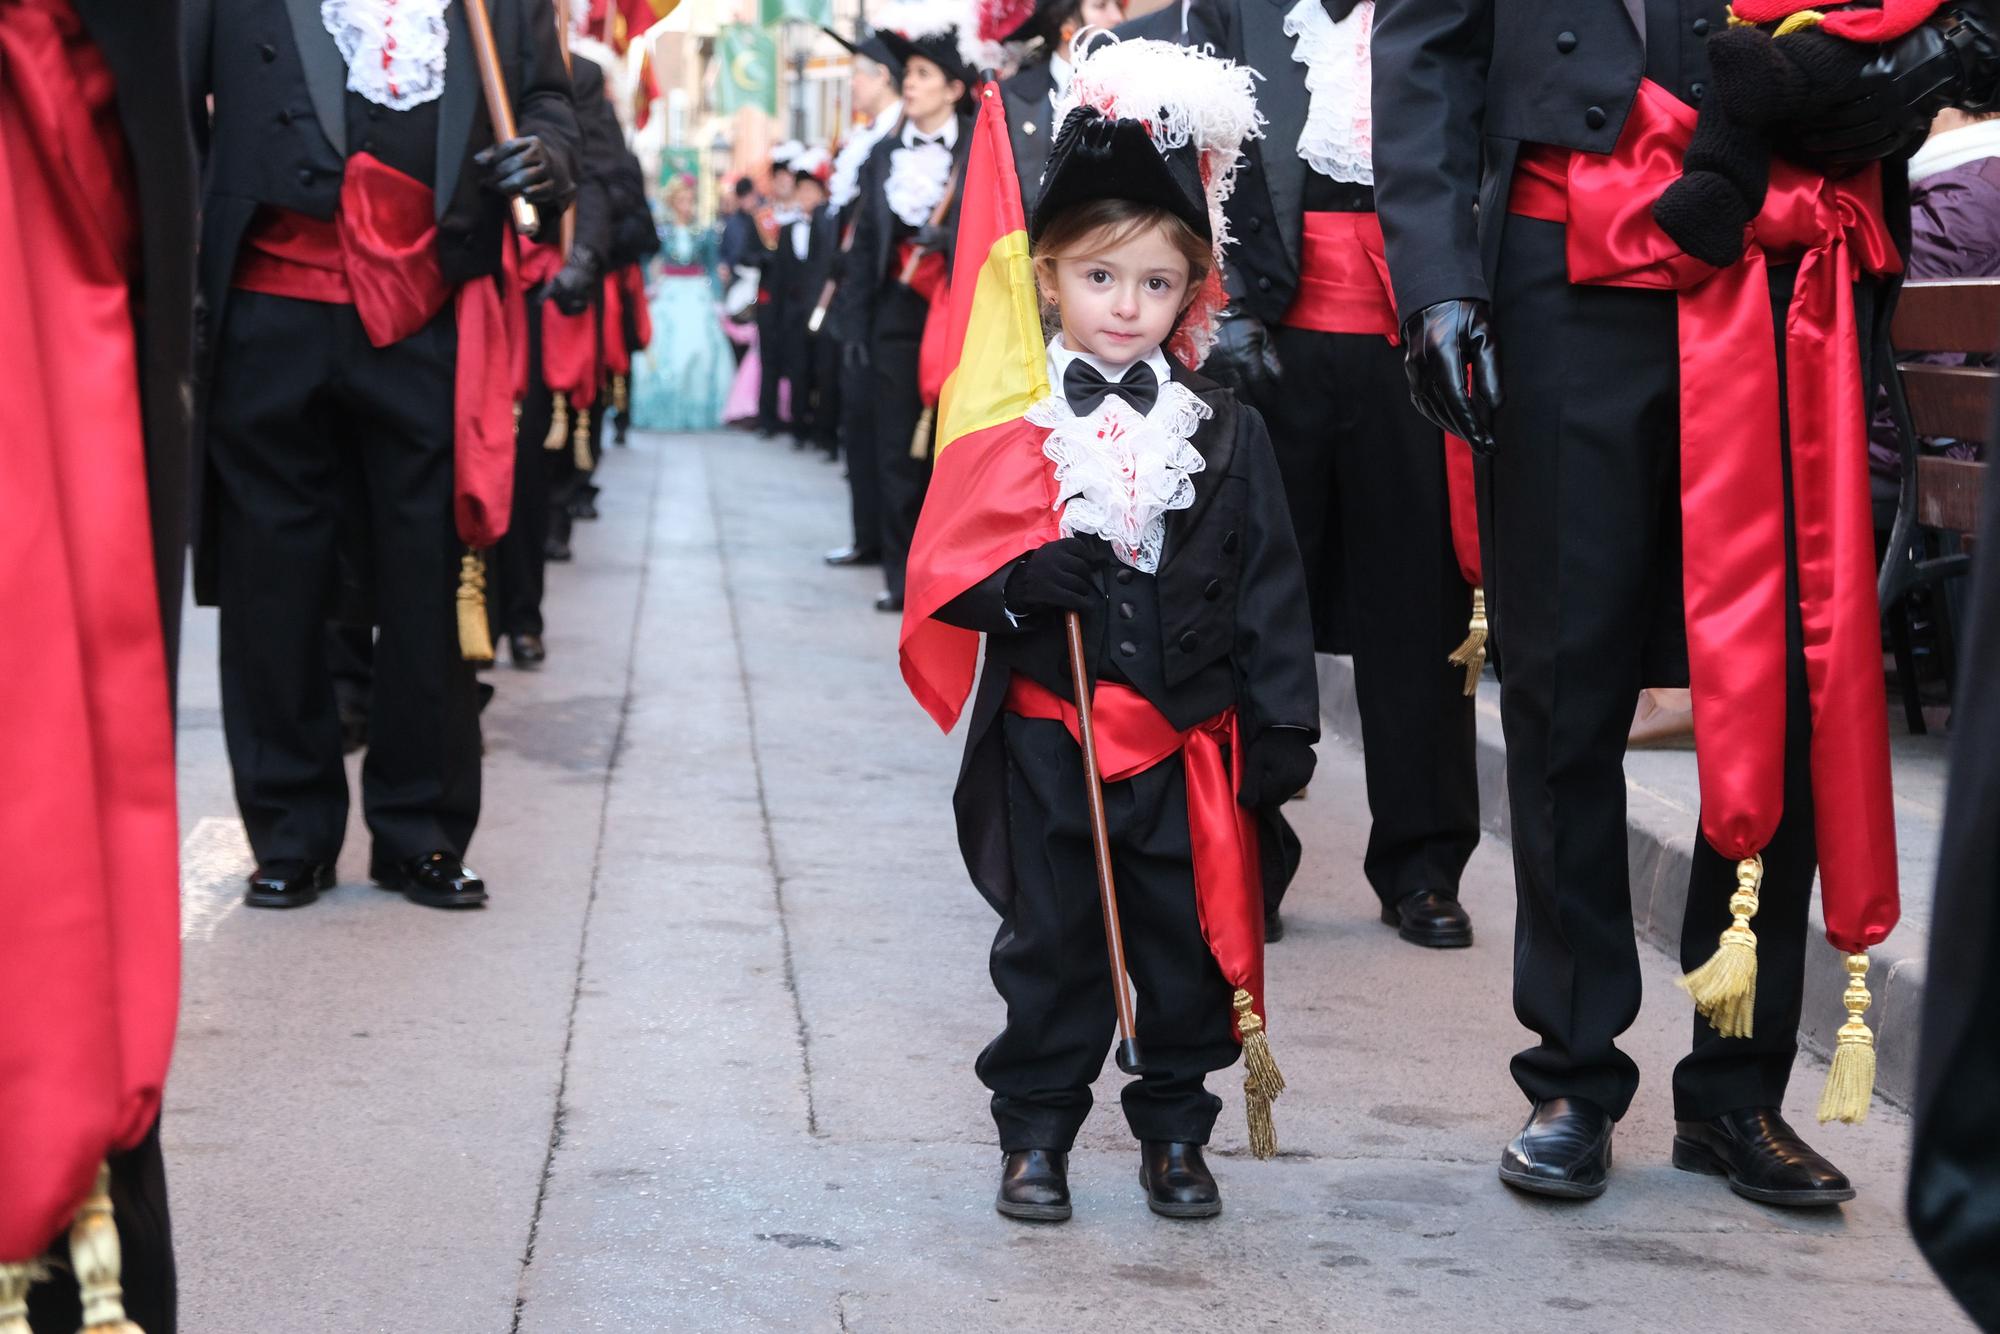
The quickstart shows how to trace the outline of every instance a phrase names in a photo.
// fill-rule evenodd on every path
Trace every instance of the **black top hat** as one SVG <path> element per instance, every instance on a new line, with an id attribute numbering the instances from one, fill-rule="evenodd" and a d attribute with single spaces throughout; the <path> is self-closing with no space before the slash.
<path id="1" fill-rule="evenodd" d="M 823 31 L 851 53 L 872 60 L 888 69 L 893 80 L 900 83 L 903 73 L 902 61 L 883 41 L 879 33 L 872 32 L 858 40 L 850 40 L 829 26 L 821 25 Z"/>
<path id="2" fill-rule="evenodd" d="M 1038 240 L 1054 217 L 1070 207 L 1099 199 L 1124 199 L 1158 207 L 1187 223 L 1205 241 L 1214 241 L 1197 148 L 1192 143 L 1162 150 L 1139 120 L 1111 118 L 1093 106 L 1075 107 L 1063 121 L 1044 170 L 1030 225 L 1030 242 Z"/>

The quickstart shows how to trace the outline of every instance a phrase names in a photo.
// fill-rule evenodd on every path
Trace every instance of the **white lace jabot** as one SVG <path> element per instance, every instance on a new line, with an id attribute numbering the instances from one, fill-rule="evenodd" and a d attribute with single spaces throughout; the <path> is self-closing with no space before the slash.
<path id="1" fill-rule="evenodd" d="M 448 32 L 444 16 L 449 0 L 322 0 L 321 15 L 323 25 L 332 36 L 348 68 L 347 88 L 371 102 L 395 110 L 406 110 L 438 98 L 443 93 Z"/>
<path id="2" fill-rule="evenodd" d="M 1294 61 L 1305 65 L 1309 104 L 1296 152 L 1314 169 L 1336 181 L 1373 185 L 1370 40 L 1375 0 L 1360 0 L 1346 18 L 1336 23 L 1325 11 L 1321 0 L 1299 0 L 1283 18 L 1284 33 L 1295 38 Z"/>
<path id="3" fill-rule="evenodd" d="M 944 141 L 913 142 L 918 138 L 906 124 L 902 142 L 891 152 L 889 169 L 884 186 L 884 195 L 892 211 L 900 221 L 911 227 L 921 228 L 928 223 L 937 205 L 944 197 L 953 161 L 953 149 L 947 145 L 956 138 L 949 129 L 943 136 Z"/>

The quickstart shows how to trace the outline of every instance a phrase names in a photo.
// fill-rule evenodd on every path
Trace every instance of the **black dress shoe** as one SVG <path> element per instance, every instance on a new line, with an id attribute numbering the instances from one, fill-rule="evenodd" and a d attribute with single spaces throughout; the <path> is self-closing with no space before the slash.
<path id="1" fill-rule="evenodd" d="M 1285 933 L 1285 926 L 1278 909 L 1275 905 L 1264 913 L 1264 939 L 1267 944 L 1281 941 Z"/>
<path id="2" fill-rule="evenodd" d="M 1732 1191 L 1755 1202 L 1790 1207 L 1821 1207 L 1852 1200 L 1856 1193 L 1848 1178 L 1800 1138 L 1775 1108 L 1746 1108 L 1703 1122 L 1678 1121 L 1672 1152 L 1673 1165 L 1685 1171 L 1726 1176 Z"/>
<path id="3" fill-rule="evenodd" d="M 574 557 L 568 540 L 551 536 L 544 543 L 544 557 L 546 562 L 562 563 L 571 561 Z"/>
<path id="4" fill-rule="evenodd" d="M 1201 1145 L 1168 1141 L 1141 1141 L 1140 1183 L 1147 1193 L 1148 1207 L 1157 1215 L 1177 1219 L 1211 1218 L 1221 1212 L 1218 1184 L 1204 1162 Z"/>
<path id="5" fill-rule="evenodd" d="M 859 566 L 878 565 L 881 559 L 879 550 L 874 548 L 863 548 L 849 546 L 827 552 L 824 557 L 824 563 L 830 566 Z"/>
<path id="6" fill-rule="evenodd" d="M 295 908 L 313 903 L 322 891 L 331 889 L 335 882 L 335 871 L 332 862 L 311 862 L 292 860 L 281 860 L 259 865 L 249 878 L 245 901 L 247 906 L 270 908 Z"/>
<path id="7" fill-rule="evenodd" d="M 375 863 L 370 870 L 371 879 L 382 888 L 400 892 L 416 904 L 442 908 L 480 907 L 488 900 L 484 882 L 455 855 L 445 851 L 437 851 L 394 864 Z"/>
<path id="8" fill-rule="evenodd" d="M 1041 1149 L 1006 1151 L 995 1208 L 1006 1217 L 1032 1221 L 1063 1221 L 1071 1218 L 1072 1210 L 1066 1172 L 1067 1153 Z"/>
<path id="9" fill-rule="evenodd" d="M 1455 900 L 1433 891 L 1417 891 L 1390 905 L 1384 905 L 1381 918 L 1384 924 L 1397 927 L 1401 940 L 1429 948 L 1444 949 L 1469 947 L 1473 940 L 1469 913 Z"/>
<path id="10" fill-rule="evenodd" d="M 569 510 L 572 518 L 581 521 L 596 521 L 600 516 L 594 502 L 594 497 L 585 495 L 579 497 L 570 503 Z"/>
<path id="11" fill-rule="evenodd" d="M 885 591 L 877 595 L 873 605 L 878 612 L 889 613 L 901 613 L 904 609 L 904 601 L 901 597 Z"/>
<path id="12" fill-rule="evenodd" d="M 1498 1176 L 1504 1183 L 1527 1192 L 1562 1199 L 1593 1199 L 1604 1193 L 1610 1160 L 1614 1122 L 1602 1108 L 1579 1098 L 1554 1098 L 1537 1103 L 1521 1132 L 1504 1148 Z"/>
<path id="13" fill-rule="evenodd" d="M 517 634 L 509 636 L 510 661 L 516 668 L 537 668 L 546 660 L 546 649 L 540 634 Z"/>

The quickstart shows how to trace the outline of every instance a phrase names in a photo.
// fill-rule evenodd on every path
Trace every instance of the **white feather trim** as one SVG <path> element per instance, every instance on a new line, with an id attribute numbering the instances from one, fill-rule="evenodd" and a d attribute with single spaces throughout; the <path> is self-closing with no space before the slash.
<path id="1" fill-rule="evenodd" d="M 1146 573 L 1156 573 L 1162 556 L 1166 513 L 1191 507 L 1196 492 L 1191 477 L 1205 468 L 1205 460 L 1189 441 L 1198 425 L 1213 411 L 1181 382 L 1165 382 L 1150 414 L 1140 414 L 1118 395 L 1107 395 L 1089 418 L 1077 416 L 1059 391 L 1029 408 L 1024 420 L 1050 430 L 1042 450 L 1054 466 L 1063 536 L 1095 535 L 1107 541 L 1118 561 Z"/>
<path id="2" fill-rule="evenodd" d="M 997 58 L 1002 52 L 1001 44 L 981 42 L 978 37 L 976 17 L 970 0 L 890 0 L 878 9 L 872 7 L 867 19 L 875 30 L 891 30 L 911 40 L 953 35 L 962 60 L 976 70 L 997 67 Z"/>

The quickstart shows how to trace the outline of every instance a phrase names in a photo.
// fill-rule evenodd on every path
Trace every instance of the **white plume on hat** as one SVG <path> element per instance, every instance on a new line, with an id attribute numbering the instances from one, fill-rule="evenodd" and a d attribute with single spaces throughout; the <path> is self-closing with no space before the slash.
<path id="1" fill-rule="evenodd" d="M 775 165 L 789 167 L 793 160 L 806 151 L 804 143 L 796 139 L 786 139 L 770 149 L 770 160 Z"/>
<path id="2" fill-rule="evenodd" d="M 1060 127 L 1074 108 L 1086 104 L 1113 118 L 1141 121 L 1162 151 L 1192 143 L 1200 156 L 1217 263 L 1228 239 L 1223 205 L 1231 192 L 1244 141 L 1260 137 L 1264 118 L 1257 109 L 1254 90 L 1256 71 L 1197 48 L 1153 39 L 1113 40 L 1099 40 L 1075 65 L 1066 91 L 1054 102 L 1053 123 Z"/>
<path id="3" fill-rule="evenodd" d="M 962 61 L 974 71 L 997 67 L 998 44 L 979 41 L 976 17 L 971 0 L 889 0 L 878 8 L 871 6 L 868 19 L 872 29 L 893 31 L 912 41 L 953 35 Z"/>
<path id="4" fill-rule="evenodd" d="M 823 179 L 831 166 L 831 158 L 823 147 L 815 145 L 804 148 L 793 157 L 788 164 L 789 169 L 797 174 L 810 175 Z"/>

